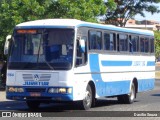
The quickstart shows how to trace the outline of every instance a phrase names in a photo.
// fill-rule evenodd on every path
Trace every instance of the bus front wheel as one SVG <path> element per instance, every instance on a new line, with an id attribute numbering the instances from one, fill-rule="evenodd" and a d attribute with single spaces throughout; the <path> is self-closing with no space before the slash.
<path id="1" fill-rule="evenodd" d="M 83 100 L 78 102 L 78 105 L 80 109 L 85 110 L 89 110 L 91 108 L 93 99 L 93 94 L 92 89 L 89 83 L 87 86 Z"/>
<path id="2" fill-rule="evenodd" d="M 136 84 L 132 83 L 130 93 L 125 95 L 122 95 L 118 96 L 118 101 L 121 103 L 129 104 L 133 103 L 136 97 L 136 92 L 135 85 Z"/>
<path id="3" fill-rule="evenodd" d="M 37 109 L 38 109 L 40 105 L 40 102 L 36 101 L 26 101 L 27 105 L 29 108 L 30 109 L 34 109 L 32 110 Z"/>

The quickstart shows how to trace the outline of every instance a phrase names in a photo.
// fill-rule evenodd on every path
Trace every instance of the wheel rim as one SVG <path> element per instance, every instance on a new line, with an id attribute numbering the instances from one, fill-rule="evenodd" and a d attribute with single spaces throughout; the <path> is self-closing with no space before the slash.
<path id="1" fill-rule="evenodd" d="M 92 97 L 91 93 L 88 91 L 86 91 L 85 95 L 84 102 L 86 106 L 90 106 L 91 105 Z"/>
<path id="2" fill-rule="evenodd" d="M 134 100 L 135 96 L 135 88 L 133 84 L 132 86 L 130 95 L 130 99 L 133 100 Z"/>

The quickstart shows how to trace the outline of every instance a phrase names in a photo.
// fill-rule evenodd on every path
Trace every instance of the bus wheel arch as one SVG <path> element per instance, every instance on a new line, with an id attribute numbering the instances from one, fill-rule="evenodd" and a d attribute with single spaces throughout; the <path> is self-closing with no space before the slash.
<path id="1" fill-rule="evenodd" d="M 95 103 L 95 97 L 96 93 L 95 89 L 95 85 L 93 81 L 89 81 L 85 89 L 85 91 L 83 100 L 79 101 L 78 100 L 78 105 L 80 108 L 80 109 L 84 110 L 88 110 L 92 107 L 94 107 Z"/>
<path id="2" fill-rule="evenodd" d="M 133 103 L 136 97 L 138 85 L 137 79 L 135 78 L 134 77 L 131 83 L 130 90 L 129 94 L 127 94 L 123 96 L 125 100 L 125 102 L 123 102 L 129 104 Z"/>
<path id="3" fill-rule="evenodd" d="M 138 89 L 138 83 L 136 78 L 135 77 L 131 83 L 130 90 L 129 94 L 127 94 L 121 95 L 117 97 L 119 102 L 122 103 L 129 104 L 133 103 L 136 97 L 136 96 Z"/>
<path id="4" fill-rule="evenodd" d="M 137 78 L 134 78 L 132 83 L 135 85 L 135 98 L 136 98 L 138 91 L 138 82 Z"/>
<path id="5" fill-rule="evenodd" d="M 92 92 L 92 105 L 90 106 L 94 107 L 96 103 L 96 90 L 95 83 L 93 81 L 89 81 L 89 83 L 87 83 L 91 86 Z"/>

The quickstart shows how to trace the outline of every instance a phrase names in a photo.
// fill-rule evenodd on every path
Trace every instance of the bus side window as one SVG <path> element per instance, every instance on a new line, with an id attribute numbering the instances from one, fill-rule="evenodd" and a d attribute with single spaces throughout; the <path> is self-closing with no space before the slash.
<path id="1" fill-rule="evenodd" d="M 140 52 L 144 52 L 144 46 L 145 48 L 144 43 L 144 38 L 141 37 L 140 40 Z"/>
<path id="2" fill-rule="evenodd" d="M 110 50 L 111 51 L 116 50 L 116 46 L 115 35 L 114 33 L 104 33 L 104 49 L 106 50 Z"/>
<path id="3" fill-rule="evenodd" d="M 145 53 L 148 53 L 149 51 L 149 38 L 145 38 Z"/>
<path id="4" fill-rule="evenodd" d="M 154 53 L 154 38 L 150 38 L 150 52 L 153 53 Z"/>
<path id="5" fill-rule="evenodd" d="M 117 34 L 117 51 L 119 51 L 119 34 Z"/>
<path id="6" fill-rule="evenodd" d="M 89 49 L 92 50 L 98 50 L 102 49 L 102 32 L 96 31 L 89 31 Z"/>
<path id="7" fill-rule="evenodd" d="M 149 51 L 149 40 L 150 39 L 141 37 L 140 40 L 140 44 L 141 52 L 143 52 L 148 53 Z"/>
<path id="8" fill-rule="evenodd" d="M 128 51 L 128 38 L 127 40 L 128 36 L 124 34 L 119 34 L 119 51 Z"/>
<path id="9" fill-rule="evenodd" d="M 131 35 L 131 36 L 129 36 L 130 37 L 129 40 L 131 41 L 129 42 L 130 45 L 130 42 L 131 42 L 132 45 L 132 48 L 130 48 L 130 52 L 138 52 L 139 51 L 139 37 L 138 36 L 133 36 Z M 130 47 L 131 47 L 131 46 Z"/>
<path id="10" fill-rule="evenodd" d="M 116 52 L 117 48 L 117 44 L 116 39 L 117 41 L 116 36 L 116 35 L 117 34 L 113 33 L 113 39 L 114 49 Z"/>
<path id="11" fill-rule="evenodd" d="M 94 31 L 89 31 L 89 49 L 91 50 L 95 48 L 95 44 L 96 36 L 96 32 Z"/>
<path id="12" fill-rule="evenodd" d="M 133 52 L 133 42 L 131 38 L 131 35 L 129 35 L 129 52 Z"/>
<path id="13" fill-rule="evenodd" d="M 97 32 L 96 35 L 96 49 L 101 50 L 102 48 L 102 33 L 101 32 Z"/>
<path id="14" fill-rule="evenodd" d="M 104 49 L 106 50 L 110 50 L 110 34 L 106 33 L 104 33 Z"/>
<path id="15" fill-rule="evenodd" d="M 76 49 L 77 47 L 76 52 L 76 66 L 84 65 L 86 63 L 87 59 L 87 47 L 86 46 L 87 38 L 88 37 L 84 36 L 81 38 L 85 40 L 85 52 L 81 52 L 79 45 L 79 40 L 77 40 L 77 44 Z"/>

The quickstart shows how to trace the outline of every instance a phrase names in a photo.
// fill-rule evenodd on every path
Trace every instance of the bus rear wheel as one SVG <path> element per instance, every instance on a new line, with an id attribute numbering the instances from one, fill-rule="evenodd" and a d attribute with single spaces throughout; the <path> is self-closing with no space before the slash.
<path id="1" fill-rule="evenodd" d="M 37 109 L 38 109 L 40 105 L 40 102 L 36 101 L 26 101 L 27 105 L 29 108 L 30 109 L 34 109 L 32 110 Z"/>
<path id="2" fill-rule="evenodd" d="M 118 101 L 121 103 L 129 104 L 133 103 L 136 97 L 136 92 L 135 85 L 136 84 L 132 83 L 131 88 L 131 90 L 129 94 L 123 95 L 118 96 Z"/>

